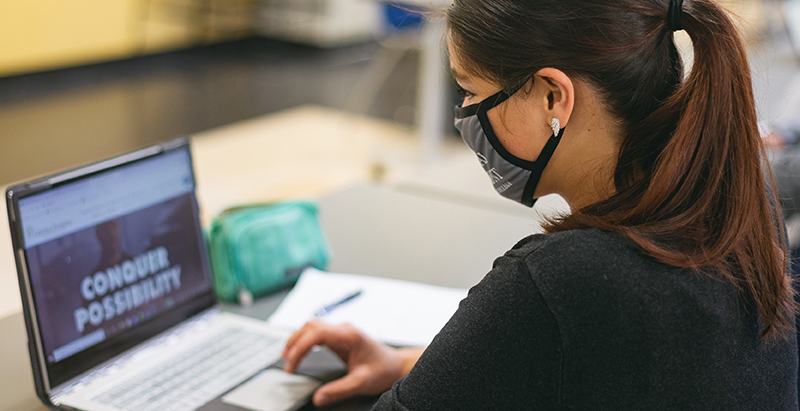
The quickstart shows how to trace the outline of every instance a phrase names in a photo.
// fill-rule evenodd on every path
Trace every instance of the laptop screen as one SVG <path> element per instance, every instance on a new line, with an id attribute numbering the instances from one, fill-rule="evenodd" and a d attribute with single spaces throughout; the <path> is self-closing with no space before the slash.
<path id="1" fill-rule="evenodd" d="M 188 146 L 166 153 L 103 171 L 19 200 L 18 205 L 22 237 L 45 358 L 48 365 L 56 364 L 142 327 L 170 310 L 209 292 L 211 287 L 194 194 L 195 186 Z"/>

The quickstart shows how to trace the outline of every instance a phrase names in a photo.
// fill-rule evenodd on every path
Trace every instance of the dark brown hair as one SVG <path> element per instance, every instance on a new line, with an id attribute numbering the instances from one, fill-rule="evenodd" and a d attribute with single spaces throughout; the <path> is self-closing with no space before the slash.
<path id="1" fill-rule="evenodd" d="M 621 123 L 624 133 L 614 175 L 615 195 L 547 223 L 546 230 L 550 233 L 581 228 L 596 228 L 619 233 L 630 239 L 646 254 L 663 263 L 719 276 L 735 285 L 743 296 L 751 297 L 763 320 L 762 337 L 790 336 L 796 310 L 791 279 L 786 270 L 785 240 L 775 197 L 765 181 L 772 181 L 759 135 L 749 67 L 741 40 L 728 14 L 711 0 L 686 0 L 680 22 L 692 40 L 695 58 L 691 74 L 683 80 L 682 62 L 667 22 L 669 0 L 456 0 L 446 14 L 451 44 L 468 70 L 491 79 L 508 92 L 516 89 L 542 68 L 553 67 L 587 82 L 598 92 L 607 110 Z"/>

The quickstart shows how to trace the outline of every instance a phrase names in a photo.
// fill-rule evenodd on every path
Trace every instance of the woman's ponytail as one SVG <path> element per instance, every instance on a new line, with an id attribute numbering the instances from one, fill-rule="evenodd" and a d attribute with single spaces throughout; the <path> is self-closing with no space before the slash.
<path id="1" fill-rule="evenodd" d="M 758 129 L 749 68 L 744 48 L 734 25 L 726 13 L 710 0 L 693 0 L 684 4 L 680 25 L 691 36 L 695 56 L 691 73 L 659 109 L 639 124 L 631 127 L 634 135 L 659 125 L 668 129 L 670 121 L 675 121 L 674 129 L 654 165 L 651 176 L 638 204 L 616 221 L 618 225 L 646 215 L 646 222 L 625 229 L 638 245 L 662 262 L 677 266 L 709 269 L 721 274 L 752 298 L 764 321 L 763 336 L 787 335 L 793 326 L 795 307 L 790 277 L 786 275 L 785 241 L 774 191 L 766 186 L 764 170 L 772 183 Z"/>

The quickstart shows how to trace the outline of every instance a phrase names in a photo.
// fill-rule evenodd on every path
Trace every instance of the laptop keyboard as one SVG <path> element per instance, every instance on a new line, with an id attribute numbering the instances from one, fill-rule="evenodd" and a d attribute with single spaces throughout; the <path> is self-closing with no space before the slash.
<path id="1" fill-rule="evenodd" d="M 237 328 L 230 328 L 222 331 L 175 358 L 97 395 L 92 400 L 127 411 L 190 411 L 198 408 L 239 384 L 276 360 L 283 347 L 277 344 L 279 339 Z"/>

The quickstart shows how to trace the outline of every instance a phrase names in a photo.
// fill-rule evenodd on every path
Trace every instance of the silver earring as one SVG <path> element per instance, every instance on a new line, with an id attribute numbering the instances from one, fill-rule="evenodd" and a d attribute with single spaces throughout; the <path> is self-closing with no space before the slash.
<path id="1" fill-rule="evenodd" d="M 553 118 L 551 121 L 551 127 L 555 136 L 559 136 L 558 135 L 561 129 L 560 124 L 560 122 L 558 118 Z"/>

